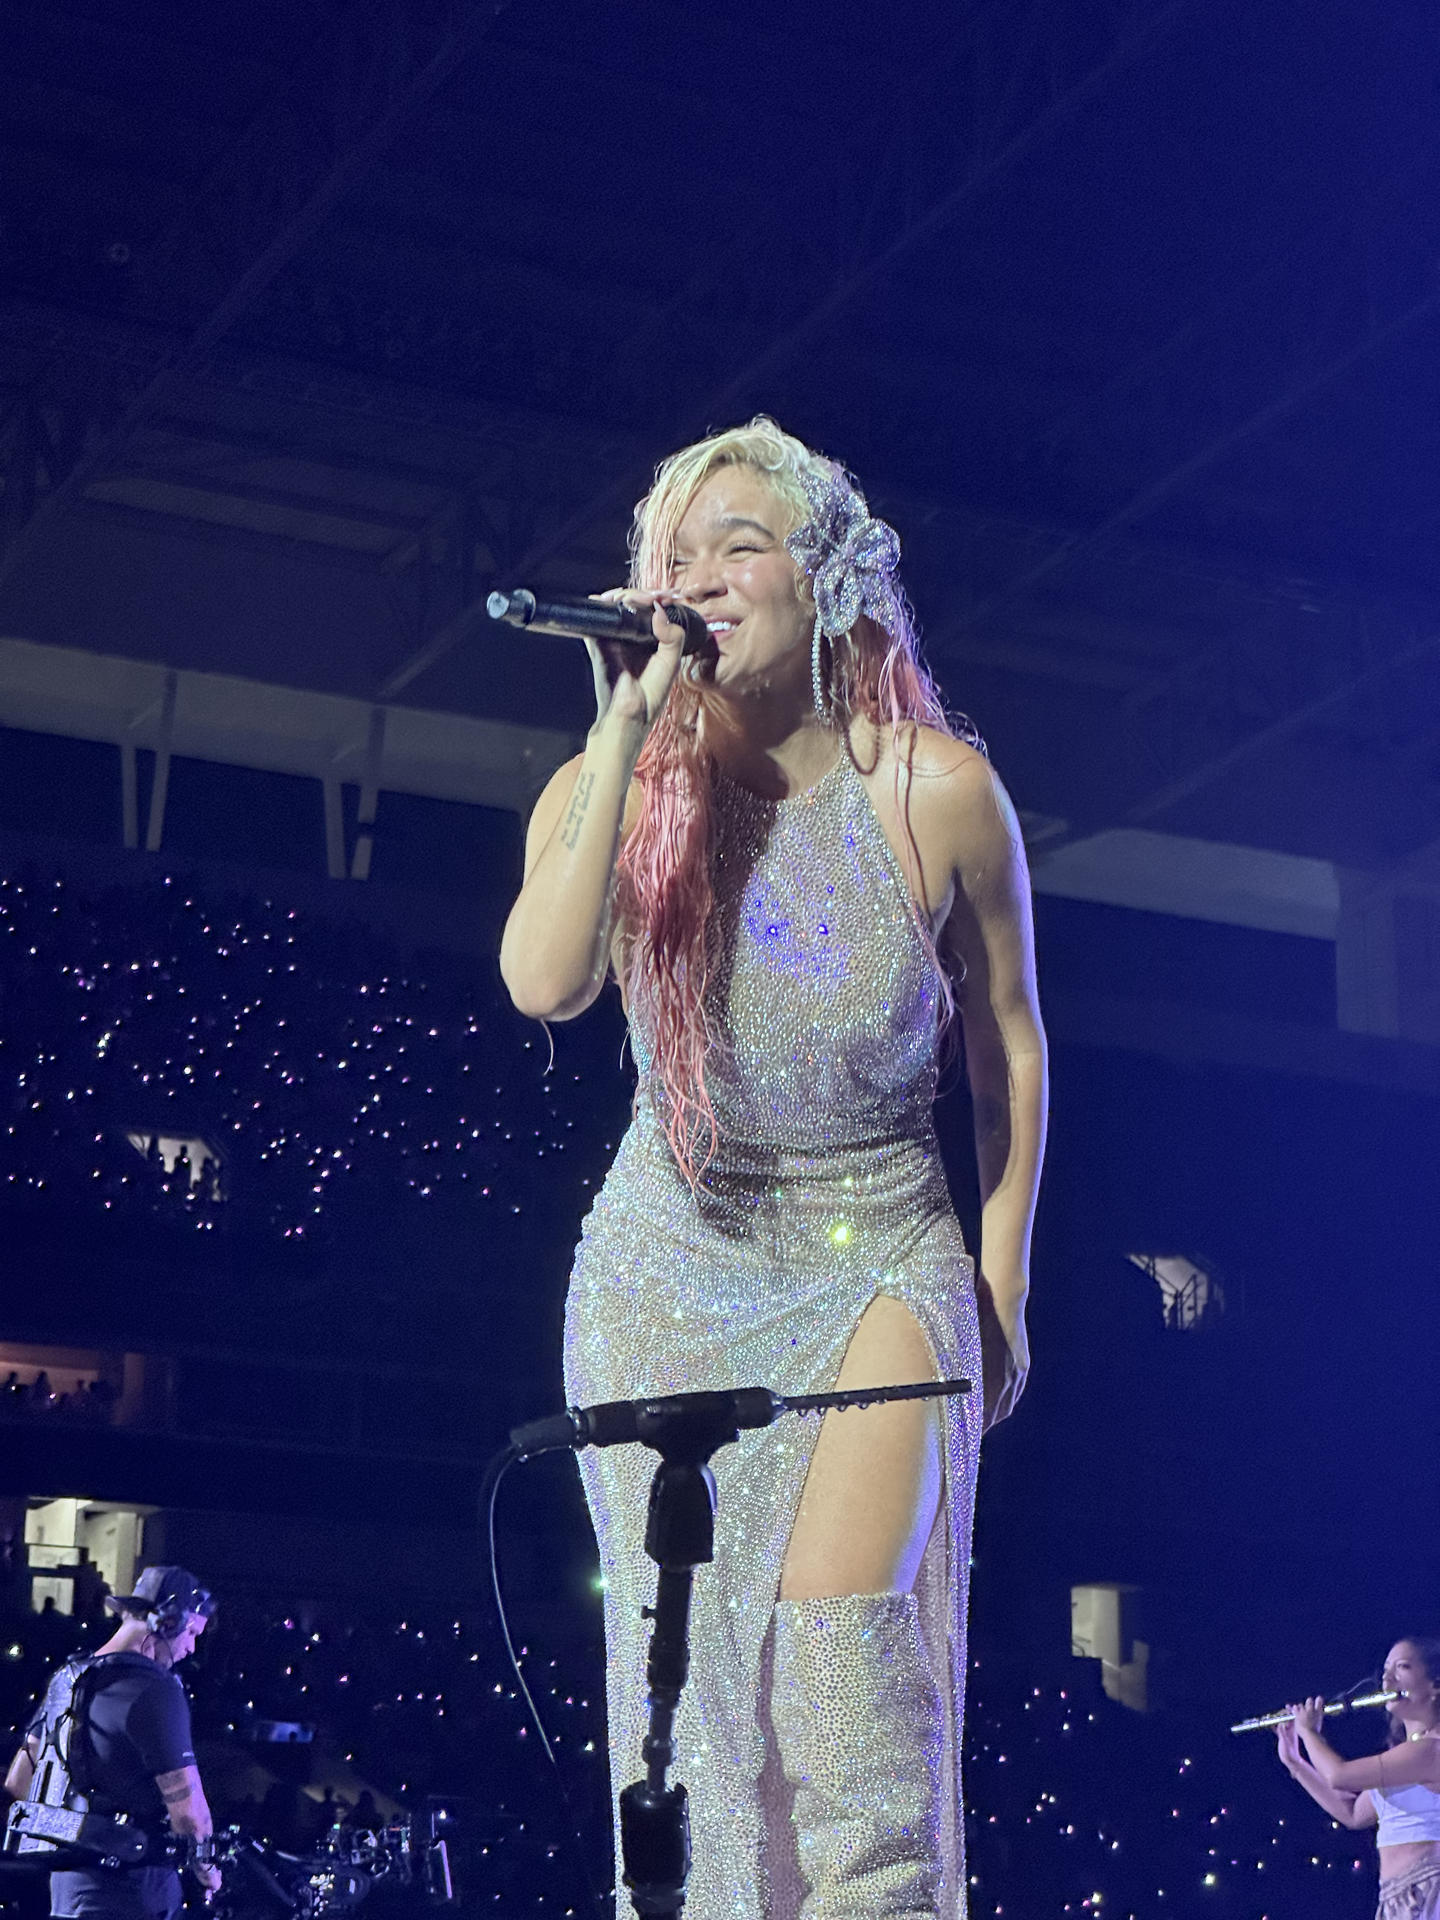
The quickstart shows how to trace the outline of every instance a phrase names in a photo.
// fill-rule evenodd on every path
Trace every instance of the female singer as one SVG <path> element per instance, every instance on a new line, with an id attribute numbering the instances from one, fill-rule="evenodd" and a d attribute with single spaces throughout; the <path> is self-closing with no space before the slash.
<path id="1" fill-rule="evenodd" d="M 610 595 L 652 612 L 655 648 L 592 647 L 598 710 L 584 753 L 557 773 L 537 804 L 528 835 L 526 877 L 502 939 L 501 970 L 520 1010 L 546 1020 L 580 1014 L 614 971 L 626 1003 L 639 1079 L 633 1121 L 584 1229 L 566 1308 L 566 1397 L 581 1403 L 760 1384 L 787 1394 L 965 1376 L 985 1394 L 782 1422 L 719 1451 L 716 1559 L 696 1579 L 691 1679 L 678 1724 L 678 1777 L 690 1791 L 695 1859 L 685 1911 L 692 1920 L 964 1915 L 959 1761 L 971 1520 L 981 1427 L 1012 1408 L 1028 1367 L 1023 1308 L 1045 1112 L 1045 1051 L 1036 1002 L 1026 865 L 1015 813 L 977 742 L 951 729 L 916 653 L 912 618 L 894 577 L 899 542 L 842 471 L 763 418 L 672 455 L 638 508 L 630 587 Z M 617 1786 L 639 1770 L 651 1567 L 642 1553 L 650 1457 L 622 1446 L 581 1456 L 605 1583 L 610 1743 Z M 941 1032 L 952 1010 L 961 1021 L 982 1188 L 982 1277 L 967 1255 L 945 1184 L 931 1118 Z M 686 658 L 664 605 L 680 600 L 703 614 L 710 646 Z"/>
<path id="2" fill-rule="evenodd" d="M 1294 1718 L 1277 1729 L 1280 1759 L 1297 1782 L 1336 1822 L 1353 1829 L 1376 1827 L 1381 1880 L 1376 1920 L 1440 1920 L 1440 1639 L 1411 1637 L 1396 1642 L 1385 1661 L 1383 1685 L 1401 1696 L 1391 1705 L 1389 1746 L 1379 1754 L 1346 1761 L 1323 1738 L 1323 1698 L 1312 1698 L 1288 1709 Z"/>

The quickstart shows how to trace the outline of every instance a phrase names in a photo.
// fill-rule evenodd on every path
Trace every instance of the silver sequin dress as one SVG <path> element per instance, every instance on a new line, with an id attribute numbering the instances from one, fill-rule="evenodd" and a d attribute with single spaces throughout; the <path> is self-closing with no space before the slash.
<path id="1" fill-rule="evenodd" d="M 858 774 L 846 756 L 811 790 L 776 803 L 716 778 L 710 1015 L 718 1037 L 706 1073 L 722 1139 L 697 1197 L 679 1174 L 646 1091 L 651 1058 L 644 1008 L 632 1008 L 632 1038 L 641 1082 L 636 1114 L 584 1227 L 566 1306 L 566 1397 L 584 1404 L 694 1389 L 764 1385 L 784 1394 L 830 1390 L 860 1316 L 878 1293 L 907 1302 L 928 1336 L 941 1377 L 981 1378 L 973 1277 L 936 1148 L 931 1112 L 936 1083 L 938 981 L 899 866 Z M 788 1811 L 767 1731 L 769 1629 L 782 1563 L 819 1422 L 789 1417 L 718 1452 L 713 1463 L 719 1491 L 715 1564 L 696 1573 L 691 1677 L 681 1709 L 675 1774 L 689 1788 L 695 1857 L 686 1920 L 781 1920 L 795 1910 Z M 655 1569 L 641 1547 L 653 1454 L 619 1446 L 580 1456 L 604 1576 L 611 1767 L 616 1789 L 640 1775 L 648 1630 L 640 1609 L 653 1601 Z M 967 1584 L 980 1421 L 979 1393 L 946 1401 L 946 1501 L 917 1583 L 921 1625 L 950 1713 L 945 1738 L 945 1920 L 965 1914 L 959 1775 Z"/>

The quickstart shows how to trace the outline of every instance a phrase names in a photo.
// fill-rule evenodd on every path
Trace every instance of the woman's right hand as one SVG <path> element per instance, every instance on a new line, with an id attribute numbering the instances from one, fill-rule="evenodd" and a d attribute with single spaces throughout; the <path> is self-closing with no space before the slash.
<path id="1" fill-rule="evenodd" d="M 976 1274 L 975 1286 L 981 1341 L 982 1363 L 982 1433 L 1013 1413 L 1028 1379 L 1030 1359 L 1024 1312 L 1028 1286 L 1023 1278 L 1006 1286 L 998 1296 L 984 1270 Z"/>
<path id="2" fill-rule="evenodd" d="M 668 619 L 663 608 L 680 600 L 673 592 L 645 592 L 627 587 L 607 591 L 594 597 L 609 604 L 624 604 L 637 611 L 648 610 L 652 613 L 652 631 L 657 643 L 654 650 L 627 640 L 584 641 L 591 658 L 596 698 L 596 718 L 591 730 L 591 736 L 615 726 L 638 735 L 633 744 L 636 754 L 664 706 L 680 668 L 686 630 Z"/>
<path id="3" fill-rule="evenodd" d="M 1323 1696 L 1313 1696 L 1290 1707 L 1297 1736 L 1302 1736 L 1308 1733 L 1319 1737 L 1323 1731 L 1324 1710 L 1326 1703 Z"/>

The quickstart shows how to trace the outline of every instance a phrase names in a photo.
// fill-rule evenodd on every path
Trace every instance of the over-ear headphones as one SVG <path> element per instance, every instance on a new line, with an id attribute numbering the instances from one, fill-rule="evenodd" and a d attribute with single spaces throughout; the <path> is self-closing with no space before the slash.
<path id="1" fill-rule="evenodd" d="M 173 1597 L 169 1597 L 145 1616 L 146 1624 L 150 1632 L 167 1641 L 176 1637 L 183 1628 L 191 1609 Z"/>
<path id="2" fill-rule="evenodd" d="M 110 1610 L 129 1614 L 144 1621 L 149 1632 L 162 1640 L 173 1640 L 183 1631 L 187 1618 L 195 1614 L 207 1620 L 214 1614 L 216 1605 L 213 1595 L 184 1568 L 175 1566 L 147 1567 L 138 1580 L 133 1595 L 108 1597 L 106 1604 Z"/>

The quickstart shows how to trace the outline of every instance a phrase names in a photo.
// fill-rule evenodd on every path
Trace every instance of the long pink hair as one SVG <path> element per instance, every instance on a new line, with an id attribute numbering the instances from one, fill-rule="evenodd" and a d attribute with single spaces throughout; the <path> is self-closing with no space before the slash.
<path id="1" fill-rule="evenodd" d="M 708 925 L 713 905 L 710 851 L 714 760 L 703 741 L 704 687 L 683 670 L 642 749 L 635 773 L 642 793 L 639 814 L 620 854 L 618 904 L 623 928 L 621 982 L 629 1005 L 644 1001 L 653 1025 L 654 1069 L 661 1082 L 660 1113 L 669 1143 L 684 1177 L 695 1185 L 718 1145 L 718 1128 L 706 1085 L 706 1056 L 713 1037 L 707 1017 Z M 745 465 L 763 476 L 788 515 L 788 532 L 810 515 L 801 477 L 809 468 L 838 469 L 762 415 L 746 425 L 714 435 L 674 454 L 658 467 L 653 488 L 636 506 L 631 545 L 631 585 L 653 591 L 672 583 L 677 530 L 697 491 L 718 468 Z M 899 632 L 890 632 L 862 614 L 846 640 L 828 648 L 832 702 L 838 722 L 860 717 L 890 727 L 897 740 L 896 777 L 899 783 L 901 727 L 915 723 L 980 744 L 968 721 L 952 726 L 920 657 L 913 615 L 904 600 Z M 953 996 L 923 913 L 916 920 L 938 966 L 946 1021 L 953 1011 Z"/>

